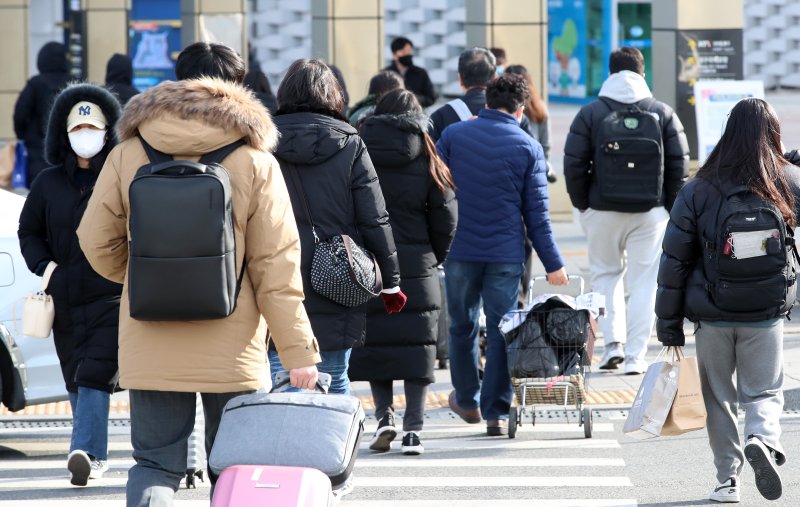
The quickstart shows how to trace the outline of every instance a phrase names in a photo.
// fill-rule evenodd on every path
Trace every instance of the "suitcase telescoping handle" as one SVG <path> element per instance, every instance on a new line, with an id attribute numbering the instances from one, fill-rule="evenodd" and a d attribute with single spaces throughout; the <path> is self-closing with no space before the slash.
<path id="1" fill-rule="evenodd" d="M 533 290 L 535 283 L 540 282 L 546 281 L 547 277 L 545 276 L 537 276 L 531 278 L 528 288 L 528 295 L 529 303 L 532 302 L 533 296 Z M 585 282 L 583 277 L 578 275 L 569 275 L 568 279 L 570 282 L 574 281 L 578 281 L 580 290 L 579 295 L 583 295 L 585 290 Z"/>
<path id="2" fill-rule="evenodd" d="M 288 390 L 291 386 L 290 381 L 290 375 L 288 371 L 281 371 L 275 374 L 275 381 L 271 393 L 278 393 Z M 318 375 L 318 379 L 314 390 L 323 394 L 327 394 L 331 383 L 331 375 L 321 372 Z"/>

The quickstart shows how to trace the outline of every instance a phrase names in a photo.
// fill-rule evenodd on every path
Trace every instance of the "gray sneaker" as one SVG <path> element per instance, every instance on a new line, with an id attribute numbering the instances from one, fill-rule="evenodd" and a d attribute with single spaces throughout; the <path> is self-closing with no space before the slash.
<path id="1" fill-rule="evenodd" d="M 599 364 L 599 369 L 604 370 L 617 370 L 619 365 L 624 361 L 624 349 L 622 344 L 618 342 L 613 342 L 605 346 L 605 352 Z"/>
<path id="2" fill-rule="evenodd" d="M 109 467 L 107 460 L 98 460 L 96 459 L 91 461 L 91 469 L 89 477 L 91 479 L 101 479 L 106 471 L 108 471 Z"/>

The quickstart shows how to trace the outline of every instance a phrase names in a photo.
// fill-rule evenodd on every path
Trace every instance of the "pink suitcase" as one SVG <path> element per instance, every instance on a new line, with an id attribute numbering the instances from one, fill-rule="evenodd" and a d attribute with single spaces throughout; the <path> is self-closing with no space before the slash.
<path id="1" fill-rule="evenodd" d="M 215 487 L 211 507 L 331 507 L 335 505 L 330 480 L 325 474 L 316 469 L 296 467 L 240 465 L 226 468 L 219 477 Z"/>

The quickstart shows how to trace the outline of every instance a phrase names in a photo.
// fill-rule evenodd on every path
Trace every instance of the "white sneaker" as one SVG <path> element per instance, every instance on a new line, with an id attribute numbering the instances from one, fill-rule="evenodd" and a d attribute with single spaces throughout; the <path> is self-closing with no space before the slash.
<path id="1" fill-rule="evenodd" d="M 710 500 L 722 503 L 740 503 L 740 496 L 739 487 L 736 478 L 733 477 L 718 485 L 712 492 L 709 497 Z"/>
<path id="2" fill-rule="evenodd" d="M 624 373 L 627 375 L 638 375 L 643 373 L 647 370 L 648 364 L 645 360 L 635 358 L 631 356 L 625 356 Z"/>
<path id="3" fill-rule="evenodd" d="M 91 471 L 88 479 L 102 479 L 103 475 L 109 468 L 108 462 L 105 460 L 91 460 Z"/>
<path id="4" fill-rule="evenodd" d="M 756 486 L 760 494 L 767 500 L 775 500 L 781 497 L 782 493 L 782 485 L 781 478 L 776 467 L 776 462 L 772 452 L 760 439 L 754 436 L 750 436 L 746 441 L 744 452 L 746 458 L 754 470 Z"/>
<path id="5" fill-rule="evenodd" d="M 599 369 L 604 370 L 613 370 L 617 369 L 619 364 L 623 362 L 624 356 L 624 350 L 622 344 L 618 342 L 613 342 L 605 346 L 605 352 L 600 362 Z"/>
<path id="6" fill-rule="evenodd" d="M 81 450 L 75 450 L 68 454 L 67 468 L 71 474 L 71 484 L 78 486 L 86 486 L 91 472 L 91 461 L 87 453 Z"/>

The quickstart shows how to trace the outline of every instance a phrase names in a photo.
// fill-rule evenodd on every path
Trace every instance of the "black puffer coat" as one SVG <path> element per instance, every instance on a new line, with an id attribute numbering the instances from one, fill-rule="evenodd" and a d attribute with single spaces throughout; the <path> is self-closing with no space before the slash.
<path id="1" fill-rule="evenodd" d="M 53 298 L 56 312 L 53 331 L 56 348 L 68 391 L 76 392 L 78 385 L 111 392 L 117 371 L 119 302 L 122 286 L 107 280 L 93 270 L 81 250 L 76 233 L 96 180 L 108 154 L 115 143 L 113 135 L 99 154 L 92 158 L 88 170 L 78 168 L 76 158 L 70 147 L 66 131 L 66 119 L 73 104 L 85 100 L 98 104 L 112 126 L 120 117 L 120 107 L 116 99 L 106 90 L 97 86 L 84 84 L 71 86 L 56 98 L 48 127 L 46 153 L 48 160 L 61 163 L 42 172 L 35 182 L 21 212 L 18 234 L 22 253 L 31 272 L 41 272 L 49 260 L 59 264 L 53 274 L 47 291 Z M 89 177 L 78 176 L 78 171 L 89 171 Z"/>
<path id="2" fill-rule="evenodd" d="M 322 351 L 332 351 L 361 346 L 364 340 L 366 313 L 366 306 L 346 308 L 314 292 L 310 283 L 310 271 L 314 248 L 314 239 L 304 203 L 289 171 L 297 170 L 318 235 L 323 241 L 336 234 L 347 234 L 376 256 L 382 275 L 385 288 L 399 286 L 400 278 L 396 249 L 377 175 L 363 142 L 354 128 L 347 123 L 322 114 L 307 112 L 275 115 L 274 122 L 280 133 L 280 140 L 274 154 L 280 163 L 290 196 L 301 239 L 301 270 L 305 294 L 305 305 L 313 331 Z"/>
<path id="3" fill-rule="evenodd" d="M 114 54 L 109 60 L 107 64 L 106 75 L 106 87 L 114 93 L 118 98 L 122 106 L 126 105 L 131 98 L 139 93 L 139 90 L 132 85 L 133 73 L 132 61 L 127 55 L 119 54 Z"/>
<path id="4" fill-rule="evenodd" d="M 567 189 L 573 206 L 581 211 L 590 208 L 597 210 L 625 212 L 646 212 L 653 208 L 647 204 L 611 202 L 601 196 L 599 187 L 596 182 L 596 171 L 592 171 L 592 161 L 594 157 L 596 144 L 595 133 L 603 119 L 612 111 L 604 100 L 598 100 L 587 105 L 583 106 L 573 121 L 565 144 L 564 173 Z M 660 204 L 670 211 L 679 191 L 689 175 L 689 148 L 683 127 L 678 117 L 670 107 L 660 101 L 654 101 L 647 108 L 640 102 L 636 104 L 642 108 L 657 115 L 660 121 L 663 139 L 664 165 L 662 200 Z M 607 99 L 613 106 L 614 110 L 620 110 L 630 105 Z"/>
<path id="5" fill-rule="evenodd" d="M 30 79 L 22 91 L 16 103 L 14 113 L 14 128 L 17 138 L 24 141 L 29 154 L 28 181 L 29 187 L 41 171 L 48 167 L 44 157 L 44 142 L 46 128 L 51 106 L 55 97 L 66 85 L 71 79 L 68 70 L 68 65 L 64 45 L 56 42 L 49 42 L 42 47 L 38 54 L 37 63 L 39 74 Z"/>
<path id="6" fill-rule="evenodd" d="M 716 307 L 707 287 L 718 278 L 715 273 L 707 273 L 710 263 L 703 261 L 703 243 L 707 241 L 713 243 L 717 241 L 721 218 L 719 214 L 725 198 L 720 188 L 731 188 L 731 183 L 713 184 L 704 178 L 695 178 L 687 183 L 679 193 L 671 212 L 663 243 L 663 248 L 658 275 L 658 286 L 656 302 L 657 332 L 659 340 L 669 343 L 682 342 L 684 338 L 683 325 L 684 317 L 696 323 L 700 320 L 742 322 L 756 322 L 779 316 L 780 312 L 778 308 L 756 312 L 727 312 Z M 794 189 L 795 199 L 800 213 L 800 168 L 788 165 L 787 169 Z"/>
<path id="7" fill-rule="evenodd" d="M 354 350 L 351 356 L 349 378 L 355 380 L 423 379 L 433 383 L 437 330 L 442 298 L 436 266 L 444 261 L 455 233 L 457 210 L 454 190 L 443 191 L 436 185 L 429 171 L 429 160 L 424 151 L 422 132 L 428 127 L 425 115 L 415 116 L 378 115 L 367 118 L 360 130 L 377 170 L 381 187 L 386 200 L 403 278 L 402 289 L 409 301 L 401 313 L 387 315 L 380 301 L 369 302 L 367 317 L 367 336 L 364 348 Z"/>

